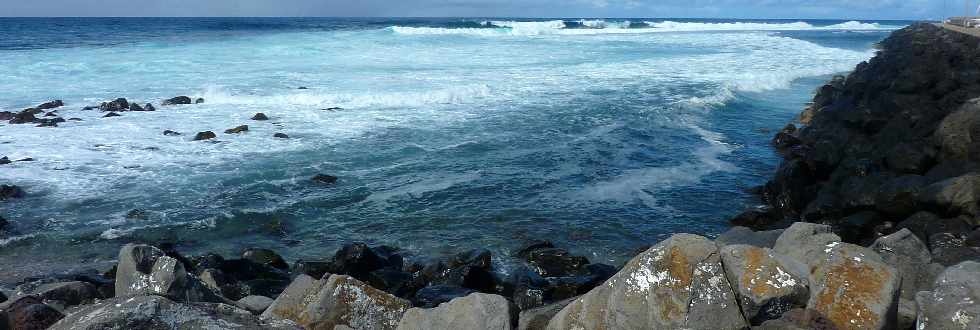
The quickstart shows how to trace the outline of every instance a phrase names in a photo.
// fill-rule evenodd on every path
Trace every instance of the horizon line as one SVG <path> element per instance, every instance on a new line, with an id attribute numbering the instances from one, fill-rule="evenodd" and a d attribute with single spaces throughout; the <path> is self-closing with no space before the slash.
<path id="1" fill-rule="evenodd" d="M 656 19 L 717 20 L 830 20 L 853 21 L 937 21 L 941 19 L 897 19 L 893 18 L 885 19 L 863 18 L 817 18 L 809 17 L 778 18 L 764 17 L 757 18 L 743 17 L 626 17 L 597 17 L 575 16 L 542 16 L 538 17 L 532 16 L 6 16 L 0 15 L 0 19 L 23 18 L 83 18 L 100 19 L 121 18 L 125 19 L 132 18 L 235 18 L 300 18 L 323 19 Z"/>

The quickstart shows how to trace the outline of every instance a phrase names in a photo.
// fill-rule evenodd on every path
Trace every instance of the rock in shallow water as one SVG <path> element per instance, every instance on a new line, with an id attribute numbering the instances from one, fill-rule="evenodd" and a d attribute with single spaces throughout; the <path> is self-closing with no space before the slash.
<path id="1" fill-rule="evenodd" d="M 196 302 L 200 301 L 209 302 L 222 302 L 223 300 L 208 288 L 196 277 L 186 271 L 183 263 L 174 258 L 168 256 L 160 249 L 147 245 L 128 244 L 120 250 L 119 261 L 116 272 L 115 293 L 117 297 L 153 294 L 164 295 L 176 300 Z"/>
<path id="2" fill-rule="evenodd" d="M 247 125 L 241 125 L 234 128 L 229 129 L 225 130 L 224 134 L 237 134 L 249 131 L 249 126 Z"/>
<path id="3" fill-rule="evenodd" d="M 22 198 L 26 195 L 23 190 L 19 187 L 15 185 L 0 185 L 0 200 L 4 200 L 16 198 Z"/>
<path id="4" fill-rule="evenodd" d="M 549 322 L 548 329 L 658 329 L 681 328 L 704 329 L 742 329 L 748 326 L 741 314 L 731 287 L 725 277 L 716 245 L 706 238 L 694 235 L 678 234 L 660 243 L 631 260 L 621 271 L 603 284 L 566 306 Z"/>
<path id="5" fill-rule="evenodd" d="M 259 121 L 265 121 L 270 119 L 265 115 L 266 114 L 259 112 L 261 113 L 257 113 L 250 119 L 254 120 Z"/>
<path id="6" fill-rule="evenodd" d="M 195 135 L 194 140 L 195 141 L 206 140 L 216 138 L 216 136 L 214 132 L 210 131 L 203 131 L 205 132 L 200 132 Z"/>
<path id="7" fill-rule="evenodd" d="M 192 100 L 190 97 L 186 96 L 178 96 L 173 98 L 165 100 L 161 102 L 161 105 L 167 106 L 168 105 L 183 105 L 192 104 Z"/>

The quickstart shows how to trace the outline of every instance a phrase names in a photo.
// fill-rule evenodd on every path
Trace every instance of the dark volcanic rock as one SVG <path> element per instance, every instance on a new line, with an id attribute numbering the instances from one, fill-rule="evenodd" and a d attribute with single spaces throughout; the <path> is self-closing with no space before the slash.
<path id="1" fill-rule="evenodd" d="M 161 102 L 161 105 L 167 106 L 168 105 L 183 105 L 192 104 L 192 100 L 190 97 L 184 96 L 178 96 L 173 98 L 165 100 Z"/>
<path id="2" fill-rule="evenodd" d="M 8 121 L 14 118 L 15 114 L 15 113 L 8 111 L 4 111 L 0 112 L 0 121 Z"/>
<path id="3" fill-rule="evenodd" d="M 261 121 L 269 120 L 269 119 L 265 114 L 260 112 L 261 113 L 257 113 L 250 119 L 254 120 Z"/>
<path id="4" fill-rule="evenodd" d="M 0 200 L 4 200 L 16 198 L 23 198 L 25 195 L 24 191 L 19 187 L 15 185 L 0 185 Z"/>
<path id="5" fill-rule="evenodd" d="M 300 260 L 293 264 L 292 271 L 291 271 L 293 275 L 305 274 L 315 279 L 319 279 L 329 272 L 330 266 L 330 261 L 314 261 Z"/>
<path id="6" fill-rule="evenodd" d="M 745 227 L 757 230 L 762 230 L 766 229 L 771 225 L 779 220 L 777 216 L 767 207 L 763 207 L 763 208 L 749 209 L 737 215 L 729 221 L 734 225 Z"/>
<path id="7" fill-rule="evenodd" d="M 145 111 L 156 111 L 156 108 L 150 103 L 148 103 L 143 107 Z"/>
<path id="8" fill-rule="evenodd" d="M 205 102 L 206 101 L 202 98 L 199 98 L 195 99 L 194 103 L 196 104 L 200 104 Z"/>
<path id="9" fill-rule="evenodd" d="M 28 109 L 14 114 L 9 121 L 10 124 L 18 124 L 33 123 L 36 119 L 36 112 L 32 109 Z"/>
<path id="10" fill-rule="evenodd" d="M 124 98 L 119 98 L 115 100 L 108 102 L 104 102 L 99 106 L 100 111 L 107 112 L 114 112 L 125 111 L 129 110 L 130 106 L 129 102 Z"/>
<path id="11" fill-rule="evenodd" d="M 268 249 L 252 248 L 245 250 L 242 254 L 242 259 L 249 260 L 256 263 L 266 265 L 280 269 L 287 269 L 290 267 L 283 258 L 273 251 Z"/>
<path id="12" fill-rule="evenodd" d="M 229 129 L 225 130 L 224 134 L 237 134 L 245 132 L 249 130 L 249 129 L 248 125 L 241 125 L 234 128 Z"/>
<path id="13" fill-rule="evenodd" d="M 194 141 L 205 140 L 216 138 L 216 134 L 210 131 L 203 131 L 205 132 L 200 132 L 195 135 L 194 140 Z"/>
<path id="14" fill-rule="evenodd" d="M 312 179 L 313 182 L 324 184 L 332 184 L 337 182 L 338 178 L 335 176 L 328 175 L 322 174 L 316 174 Z"/>
<path id="15" fill-rule="evenodd" d="M 414 306 L 424 308 L 432 308 L 456 298 L 463 297 L 476 292 L 476 291 L 458 286 L 444 285 L 432 285 L 424 288 L 420 290 L 413 296 L 411 300 Z"/>
<path id="16" fill-rule="evenodd" d="M 8 157 L 4 156 L 5 157 L 0 158 L 0 165 L 4 165 L 12 163 L 12 161 L 10 161 Z"/>
<path id="17" fill-rule="evenodd" d="M 102 117 L 105 117 L 103 118 L 113 117 L 117 117 L 121 116 L 121 115 L 115 112 L 110 112 Z"/>
<path id="18" fill-rule="evenodd" d="M 290 137 L 286 134 L 282 133 L 275 133 L 272 137 L 284 139 L 288 139 Z"/>
<path id="19" fill-rule="evenodd" d="M 163 135 L 170 136 L 178 136 L 183 135 L 180 133 L 175 131 L 169 130 L 165 130 L 163 133 Z"/>
<path id="20" fill-rule="evenodd" d="M 36 108 L 41 110 L 45 110 L 52 109 L 60 107 L 64 105 L 63 101 L 59 100 L 55 100 L 53 101 L 47 102 L 37 106 Z"/>
<path id="21" fill-rule="evenodd" d="M 132 103 L 131 102 L 129 111 L 146 111 L 143 107 L 136 103 Z"/>
<path id="22" fill-rule="evenodd" d="M 7 308 L 8 316 L 12 324 L 12 330 L 43 330 L 54 324 L 64 317 L 62 313 L 49 306 L 45 305 L 40 299 L 32 296 L 26 296 L 14 302 Z"/>
<path id="23" fill-rule="evenodd" d="M 546 249 L 538 249 L 530 252 L 526 258 L 527 262 L 542 276 L 547 277 L 559 277 L 585 274 L 587 270 L 585 266 L 589 264 L 588 258 L 578 256 L 573 256 L 566 250 L 559 248 L 548 248 Z"/>
<path id="24" fill-rule="evenodd" d="M 331 263 L 329 272 L 333 274 L 344 275 L 349 275 L 355 278 L 365 280 L 369 278 L 368 276 L 370 272 L 389 266 L 386 260 L 380 257 L 370 248 L 365 244 L 361 243 L 347 244 L 337 251 Z"/>

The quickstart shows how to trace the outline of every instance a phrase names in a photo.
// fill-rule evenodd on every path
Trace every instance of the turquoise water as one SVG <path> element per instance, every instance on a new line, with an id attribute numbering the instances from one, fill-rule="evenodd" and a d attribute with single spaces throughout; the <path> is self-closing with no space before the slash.
<path id="1" fill-rule="evenodd" d="M 662 19 L 605 20 L 343 19 L 0 19 L 0 110 L 15 111 L 53 99 L 66 101 L 59 115 L 84 119 L 53 128 L 0 124 L 0 155 L 37 160 L 0 166 L 0 182 L 22 185 L 29 197 L 0 203 L 0 214 L 12 222 L 13 231 L 0 239 L 0 278 L 49 271 L 82 261 L 92 266 L 114 258 L 117 247 L 128 242 L 175 242 L 186 253 L 209 251 L 232 253 L 253 244 L 279 250 L 290 259 L 327 256 L 342 243 L 357 241 L 398 246 L 418 255 L 435 256 L 467 248 L 490 247 L 505 267 L 507 251 L 529 239 L 549 239 L 597 262 L 621 264 L 635 249 L 680 231 L 714 235 L 728 228 L 726 218 L 757 202 L 743 189 L 763 183 L 778 161 L 766 144 L 770 136 L 803 108 L 813 89 L 833 74 L 845 72 L 874 55 L 873 44 L 908 22 L 666 20 Z M 158 110 L 109 118 L 81 108 L 119 97 L 157 105 Z M 206 98 L 204 104 L 161 107 L 159 101 L 178 95 Z M 319 172 L 340 177 L 335 186 L 315 185 L 308 179 Z M 190 141 L 196 131 L 215 130 L 221 143 Z M 220 132 L 242 124 L 251 126 L 247 134 L 227 135 Z M 146 210 L 147 217 L 132 220 L 125 216 L 132 209 Z M 248 120 L 257 111 L 273 118 L 265 123 Z M 160 134 L 165 129 L 185 133 L 177 138 Z M 290 135 L 288 141 L 271 137 L 277 131 Z"/>

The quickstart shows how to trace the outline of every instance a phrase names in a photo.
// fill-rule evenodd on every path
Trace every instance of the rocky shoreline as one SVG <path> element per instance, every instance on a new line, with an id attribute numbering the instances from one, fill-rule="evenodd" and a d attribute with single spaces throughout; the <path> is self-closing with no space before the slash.
<path id="1" fill-rule="evenodd" d="M 524 264 L 504 275 L 494 268 L 489 250 L 467 251 L 446 259 L 419 263 L 406 260 L 395 247 L 347 244 L 330 259 L 288 262 L 273 251 L 253 247 L 232 258 L 211 254 L 186 258 L 172 246 L 126 245 L 120 251 L 114 269 L 24 279 L 14 290 L 0 290 L 0 329 L 184 329 L 193 328 L 298 329 L 980 329 L 980 152 L 980 71 L 980 39 L 947 31 L 930 24 L 917 24 L 897 32 L 881 43 L 880 54 L 845 77 L 837 77 L 820 89 L 798 122 L 780 131 L 772 141 L 784 159 L 772 181 L 756 189 L 765 205 L 742 213 L 731 221 L 738 226 L 714 239 L 679 233 L 639 253 L 621 269 L 588 261 L 546 241 L 531 242 L 514 253 Z M 19 113 L 0 114 L 25 123 L 56 127 L 57 100 Z M 95 108 L 111 113 L 133 111 L 133 104 L 121 98 Z M 17 186 L 0 188 L 0 200 L 24 195 Z M 319 174 L 313 181 L 330 185 L 338 178 Z M 161 103 L 194 104 L 190 97 L 179 97 Z M 224 133 L 236 134 L 249 130 L 245 124 Z M 197 137 L 215 137 L 214 132 L 200 132 Z M 263 113 L 252 120 L 269 119 Z M 151 105 L 135 107 L 152 111 Z"/>

